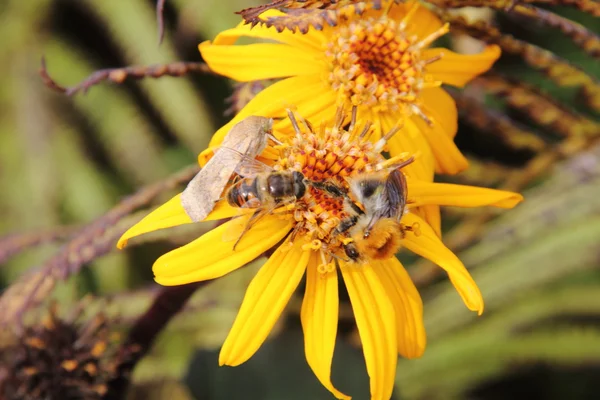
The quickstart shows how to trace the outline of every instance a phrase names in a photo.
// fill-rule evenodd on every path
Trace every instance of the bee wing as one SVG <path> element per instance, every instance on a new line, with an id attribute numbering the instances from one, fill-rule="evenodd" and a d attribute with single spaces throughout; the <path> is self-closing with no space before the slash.
<path id="1" fill-rule="evenodd" d="M 237 160 L 234 170 L 237 174 L 245 178 L 252 178 L 262 173 L 269 173 L 274 171 L 273 168 L 259 161 L 252 157 L 242 153 L 232 148 L 222 146 L 217 150 L 217 154 L 223 152 L 222 155 Z"/>
<path id="2" fill-rule="evenodd" d="M 399 220 L 403 215 L 406 204 L 407 184 L 405 176 L 400 168 L 396 168 L 390 173 L 386 179 L 384 189 L 384 194 L 383 198 L 387 200 L 387 210 L 388 216 Z"/>

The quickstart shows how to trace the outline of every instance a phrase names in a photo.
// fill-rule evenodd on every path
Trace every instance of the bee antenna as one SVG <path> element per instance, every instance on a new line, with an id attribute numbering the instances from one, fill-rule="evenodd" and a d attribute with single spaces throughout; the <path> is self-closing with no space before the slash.
<path id="1" fill-rule="evenodd" d="M 338 260 L 341 261 L 347 262 L 351 261 L 349 259 L 345 259 L 339 256 L 328 250 L 327 249 L 327 254 L 332 257 L 336 266 L 337 267 L 339 268 Z"/>
<path id="2" fill-rule="evenodd" d="M 292 125 L 297 136 L 301 136 L 301 131 L 300 129 L 297 121 L 294 114 L 290 109 L 286 109 L 287 114 L 290 121 Z"/>
<path id="3" fill-rule="evenodd" d="M 353 132 L 355 128 L 356 124 L 357 116 L 357 109 L 358 109 L 356 105 L 354 105 L 352 106 L 351 115 L 351 119 L 350 124 L 348 130 L 348 132 Z"/>

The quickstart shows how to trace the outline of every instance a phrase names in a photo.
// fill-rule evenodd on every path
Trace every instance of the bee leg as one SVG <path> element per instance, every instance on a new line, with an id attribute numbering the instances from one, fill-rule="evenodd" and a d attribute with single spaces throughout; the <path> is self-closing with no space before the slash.
<path id="1" fill-rule="evenodd" d="M 297 224 L 294 229 L 293 228 L 291 235 L 290 233 L 289 240 L 290 244 L 293 242 L 296 236 L 300 230 L 302 226 L 301 224 Z"/>
<path id="2" fill-rule="evenodd" d="M 268 213 L 263 210 L 258 209 L 260 210 L 255 211 L 249 219 L 244 229 L 237 240 L 233 246 L 232 250 L 234 250 L 235 252 L 236 247 L 244 235 L 250 230 L 254 223 L 256 223 L 262 216 L 267 214 Z"/>
<path id="3" fill-rule="evenodd" d="M 325 192 L 335 198 L 343 198 L 346 203 L 350 206 L 355 213 L 356 213 L 362 216 L 363 212 L 356 204 L 348 195 L 348 194 L 335 184 L 327 182 L 317 182 L 309 181 L 308 183 L 317 189 Z"/>
<path id="4" fill-rule="evenodd" d="M 401 230 L 403 239 L 404 238 L 406 234 L 407 231 L 412 232 L 415 236 L 419 236 L 421 235 L 421 231 L 420 226 L 418 222 L 416 222 L 409 226 L 408 226 L 404 224 L 401 224 Z"/>
<path id="5" fill-rule="evenodd" d="M 338 268 L 339 268 L 338 260 L 339 261 L 349 262 L 352 260 L 348 259 L 345 259 L 329 251 L 327 251 L 327 254 L 332 257 L 333 260 Z"/>

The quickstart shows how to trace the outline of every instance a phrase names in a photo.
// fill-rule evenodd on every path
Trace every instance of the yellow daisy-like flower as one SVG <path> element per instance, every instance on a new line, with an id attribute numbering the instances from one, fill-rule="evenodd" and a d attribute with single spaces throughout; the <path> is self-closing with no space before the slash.
<path id="1" fill-rule="evenodd" d="M 212 42 L 207 41 L 199 45 L 200 53 L 213 71 L 238 81 L 249 81 L 276 78 L 284 78 L 260 92 L 235 118 L 216 133 L 210 145 L 218 143 L 234 124 L 249 115 L 260 115 L 275 118 L 285 118 L 284 109 L 295 105 L 299 113 L 309 119 L 320 120 L 332 114 L 338 106 L 358 105 L 359 119 L 373 121 L 378 136 L 400 124 L 403 130 L 388 143 L 391 156 L 404 152 L 422 152 L 422 157 L 408 169 L 416 169 L 420 179 L 432 180 L 434 168 L 440 173 L 454 174 L 466 168 L 467 161 L 453 142 L 457 129 L 457 109 L 454 101 L 439 85 L 446 84 L 461 87 L 478 75 L 488 70 L 500 55 L 499 46 L 487 46 L 482 53 L 474 55 L 461 55 L 442 48 L 427 48 L 433 41 L 447 32 L 448 28 L 433 13 L 417 2 L 394 4 L 388 3 L 380 10 L 369 10 L 361 15 L 348 15 L 334 27 L 327 26 L 321 31 L 312 28 L 304 35 L 287 31 L 279 32 L 274 28 L 241 24 L 234 28 L 221 32 Z M 240 36 L 277 42 L 235 45 Z M 283 119 L 274 127 L 281 132 L 291 132 L 289 121 Z"/>
<path id="2" fill-rule="evenodd" d="M 219 360 L 221 365 L 236 366 L 248 360 L 263 343 L 302 279 L 306 276 L 306 287 L 301 312 L 307 361 L 321 383 L 339 399 L 350 398 L 333 387 L 330 374 L 338 323 L 338 279 L 341 273 L 352 304 L 370 379 L 372 399 L 390 399 L 393 388 L 398 353 L 407 358 L 420 357 L 426 345 L 422 301 L 411 279 L 394 254 L 402 246 L 434 262 L 446 271 L 468 308 L 479 313 L 483 312 L 483 301 L 479 289 L 461 262 L 441 241 L 436 233 L 421 216 L 423 207 L 430 205 L 473 207 L 488 205 L 510 209 L 523 199 L 519 194 L 489 189 L 423 181 L 407 174 L 407 211 L 401 218 L 402 229 L 393 223 L 375 236 L 380 243 L 371 242 L 358 262 L 347 259 L 344 246 L 351 242 L 336 229 L 350 214 L 346 200 L 309 182 L 330 182 L 341 188 L 348 188 L 347 179 L 358 176 L 376 176 L 395 163 L 381 156 L 381 141 L 374 143 L 368 140 L 375 135 L 374 129 L 353 123 L 346 129 L 339 115 L 334 122 L 323 124 L 315 131 L 305 122 L 294 136 L 273 132 L 281 144 L 267 147 L 260 157 L 278 173 L 301 172 L 306 180 L 306 191 L 291 203 L 283 205 L 255 221 L 247 232 L 236 242 L 251 217 L 248 213 L 239 217 L 241 209 L 231 206 L 222 199 L 206 220 L 239 216 L 219 226 L 192 242 L 160 257 L 153 266 L 156 281 L 163 285 L 177 285 L 218 278 L 245 265 L 271 249 L 275 250 L 249 285 L 238 315 L 222 348 Z M 129 238 L 148 232 L 191 222 L 181 203 L 181 195 L 177 195 L 127 231 L 117 245 L 123 248 Z"/>

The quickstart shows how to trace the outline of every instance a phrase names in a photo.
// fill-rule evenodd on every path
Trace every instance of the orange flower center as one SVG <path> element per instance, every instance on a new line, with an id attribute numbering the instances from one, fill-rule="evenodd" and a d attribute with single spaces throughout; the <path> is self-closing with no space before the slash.
<path id="1" fill-rule="evenodd" d="M 385 15 L 379 18 L 362 18 L 341 26 L 336 31 L 327 45 L 326 56 L 330 66 L 329 82 L 332 88 L 337 91 L 340 97 L 349 100 L 351 104 L 372 107 L 377 111 L 397 111 L 403 108 L 409 115 L 413 112 L 417 112 L 415 103 L 422 88 L 431 85 L 436 85 L 426 73 L 425 66 L 439 59 L 422 60 L 421 50 L 437 38 L 447 32 L 447 26 L 426 38 L 420 38 L 405 31 L 406 24 L 418 3 L 407 14 L 402 21 L 396 21 Z"/>
<path id="2" fill-rule="evenodd" d="M 356 128 L 349 131 L 343 128 L 341 119 L 334 127 L 321 127 L 320 132 L 313 132 L 308 124 L 303 124 L 294 138 L 284 146 L 283 155 L 274 167 L 278 170 L 292 170 L 302 172 L 308 182 L 329 183 L 347 192 L 348 184 L 344 178 L 361 173 L 375 171 L 385 160 L 377 146 L 367 139 L 372 132 L 369 124 L 361 130 Z M 307 187 L 307 195 L 295 203 L 294 212 L 297 233 L 326 243 L 328 248 L 339 246 L 337 238 L 333 237 L 333 231 L 347 215 L 345 200 L 309 183 Z"/>

